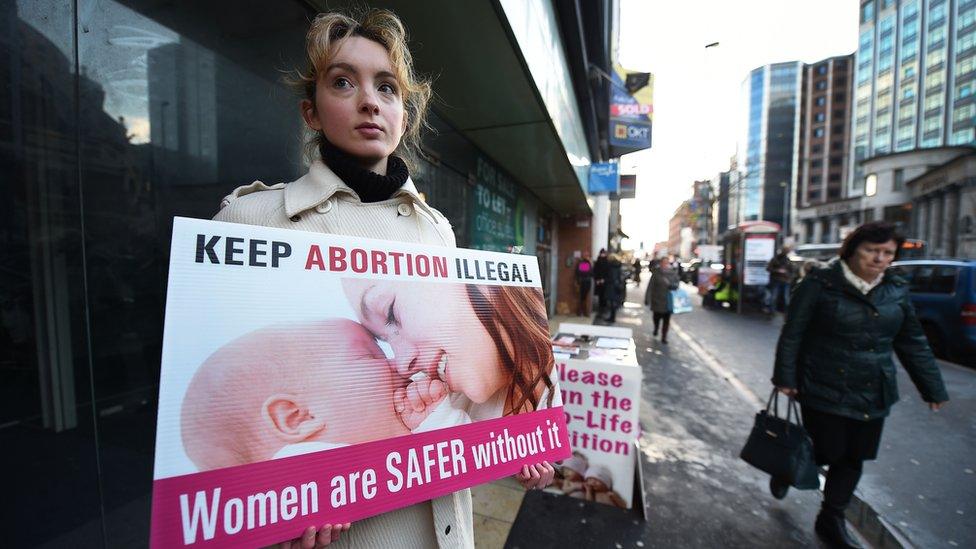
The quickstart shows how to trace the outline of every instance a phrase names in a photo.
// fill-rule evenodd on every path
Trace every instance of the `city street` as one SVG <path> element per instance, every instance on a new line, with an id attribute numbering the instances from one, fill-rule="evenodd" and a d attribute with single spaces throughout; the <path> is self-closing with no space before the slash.
<path id="1" fill-rule="evenodd" d="M 938 413 L 931 413 L 921 400 L 905 371 L 899 368 L 898 382 L 901 399 L 894 407 L 886 423 L 878 460 L 867 463 L 857 494 L 914 545 L 920 547 L 976 547 L 976 527 L 972 519 L 976 514 L 976 371 L 940 360 L 941 369 L 951 400 L 948 406 Z M 730 371 L 754 394 L 764 399 L 768 396 L 776 342 L 782 322 L 781 314 L 770 320 L 760 316 L 741 316 L 728 311 L 704 310 L 699 306 L 691 313 L 675 317 L 674 321 L 681 333 L 696 342 Z"/>
<path id="2" fill-rule="evenodd" d="M 642 304 L 643 288 L 628 287 L 628 303 L 618 312 L 618 325 L 632 327 L 645 380 L 641 408 L 643 464 L 648 517 L 645 523 L 633 514 L 549 494 L 528 493 L 508 539 L 507 547 L 529 547 L 568 543 L 581 547 L 747 547 L 820 546 L 812 530 L 820 499 L 819 493 L 791 490 L 786 499 L 778 502 L 767 492 L 768 477 L 738 459 L 738 453 L 749 432 L 754 415 L 770 392 L 769 378 L 781 320 L 739 315 L 725 311 L 703 310 L 697 297 L 695 311 L 673 317 L 669 346 L 651 338 L 651 315 Z M 976 512 L 976 479 L 973 452 L 976 372 L 947 363 L 941 365 L 953 402 L 936 415 L 922 405 L 906 375 L 899 381 L 902 397 L 887 424 L 879 460 L 867 465 L 858 495 L 910 544 L 919 547 L 976 547 L 976 530 L 969 521 Z"/>

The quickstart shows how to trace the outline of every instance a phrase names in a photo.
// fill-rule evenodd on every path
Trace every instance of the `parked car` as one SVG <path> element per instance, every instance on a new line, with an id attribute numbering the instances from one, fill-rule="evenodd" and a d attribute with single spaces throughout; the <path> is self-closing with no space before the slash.
<path id="1" fill-rule="evenodd" d="M 910 282 L 911 298 L 922 326 L 936 355 L 941 358 L 976 366 L 976 260 L 966 259 L 928 259 L 899 261 L 894 264 Z"/>

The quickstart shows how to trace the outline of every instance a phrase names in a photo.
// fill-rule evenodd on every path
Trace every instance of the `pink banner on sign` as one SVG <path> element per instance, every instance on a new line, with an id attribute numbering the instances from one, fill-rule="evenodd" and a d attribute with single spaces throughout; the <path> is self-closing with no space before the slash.
<path id="1" fill-rule="evenodd" d="M 269 461 L 155 480 L 153 489 L 151 547 L 205 546 L 214 547 L 262 546 L 297 537 L 309 526 L 355 521 L 517 473 L 523 465 L 561 460 L 571 455 L 562 406 L 450 428 Z"/>

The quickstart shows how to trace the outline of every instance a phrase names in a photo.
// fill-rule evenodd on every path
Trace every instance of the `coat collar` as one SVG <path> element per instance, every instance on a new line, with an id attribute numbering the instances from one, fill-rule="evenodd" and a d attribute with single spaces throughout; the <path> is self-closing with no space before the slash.
<path id="1" fill-rule="evenodd" d="M 836 259 L 830 263 L 827 267 L 814 271 L 810 274 L 828 285 L 849 293 L 853 296 L 869 303 L 873 303 L 871 296 L 883 286 L 887 284 L 891 284 L 895 286 L 901 286 L 907 283 L 905 279 L 898 275 L 895 269 L 889 268 L 885 273 L 880 283 L 874 288 L 870 294 L 866 295 L 862 293 L 849 282 L 844 275 L 843 268 L 840 262 L 844 260 Z"/>
<path id="2" fill-rule="evenodd" d="M 320 204 L 338 194 L 346 194 L 358 201 L 359 196 L 319 159 L 315 159 L 311 164 L 307 173 L 297 180 L 285 186 L 284 193 L 284 203 L 286 215 L 291 217 Z M 436 223 L 439 219 L 420 197 L 412 179 L 408 177 L 407 181 L 392 195 L 391 200 L 401 197 L 407 197 L 418 207 L 426 212 Z"/>

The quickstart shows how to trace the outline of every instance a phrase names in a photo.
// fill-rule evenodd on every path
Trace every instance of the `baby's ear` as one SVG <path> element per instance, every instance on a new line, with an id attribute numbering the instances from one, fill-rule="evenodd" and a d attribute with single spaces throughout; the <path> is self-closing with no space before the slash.
<path id="1" fill-rule="evenodd" d="M 295 443 L 303 441 L 322 431 L 326 427 L 324 418 L 314 416 L 306 405 L 300 402 L 299 398 L 295 395 L 279 393 L 271 396 L 266 400 L 263 406 L 263 417 L 270 425 L 276 435 L 287 443 Z"/>

